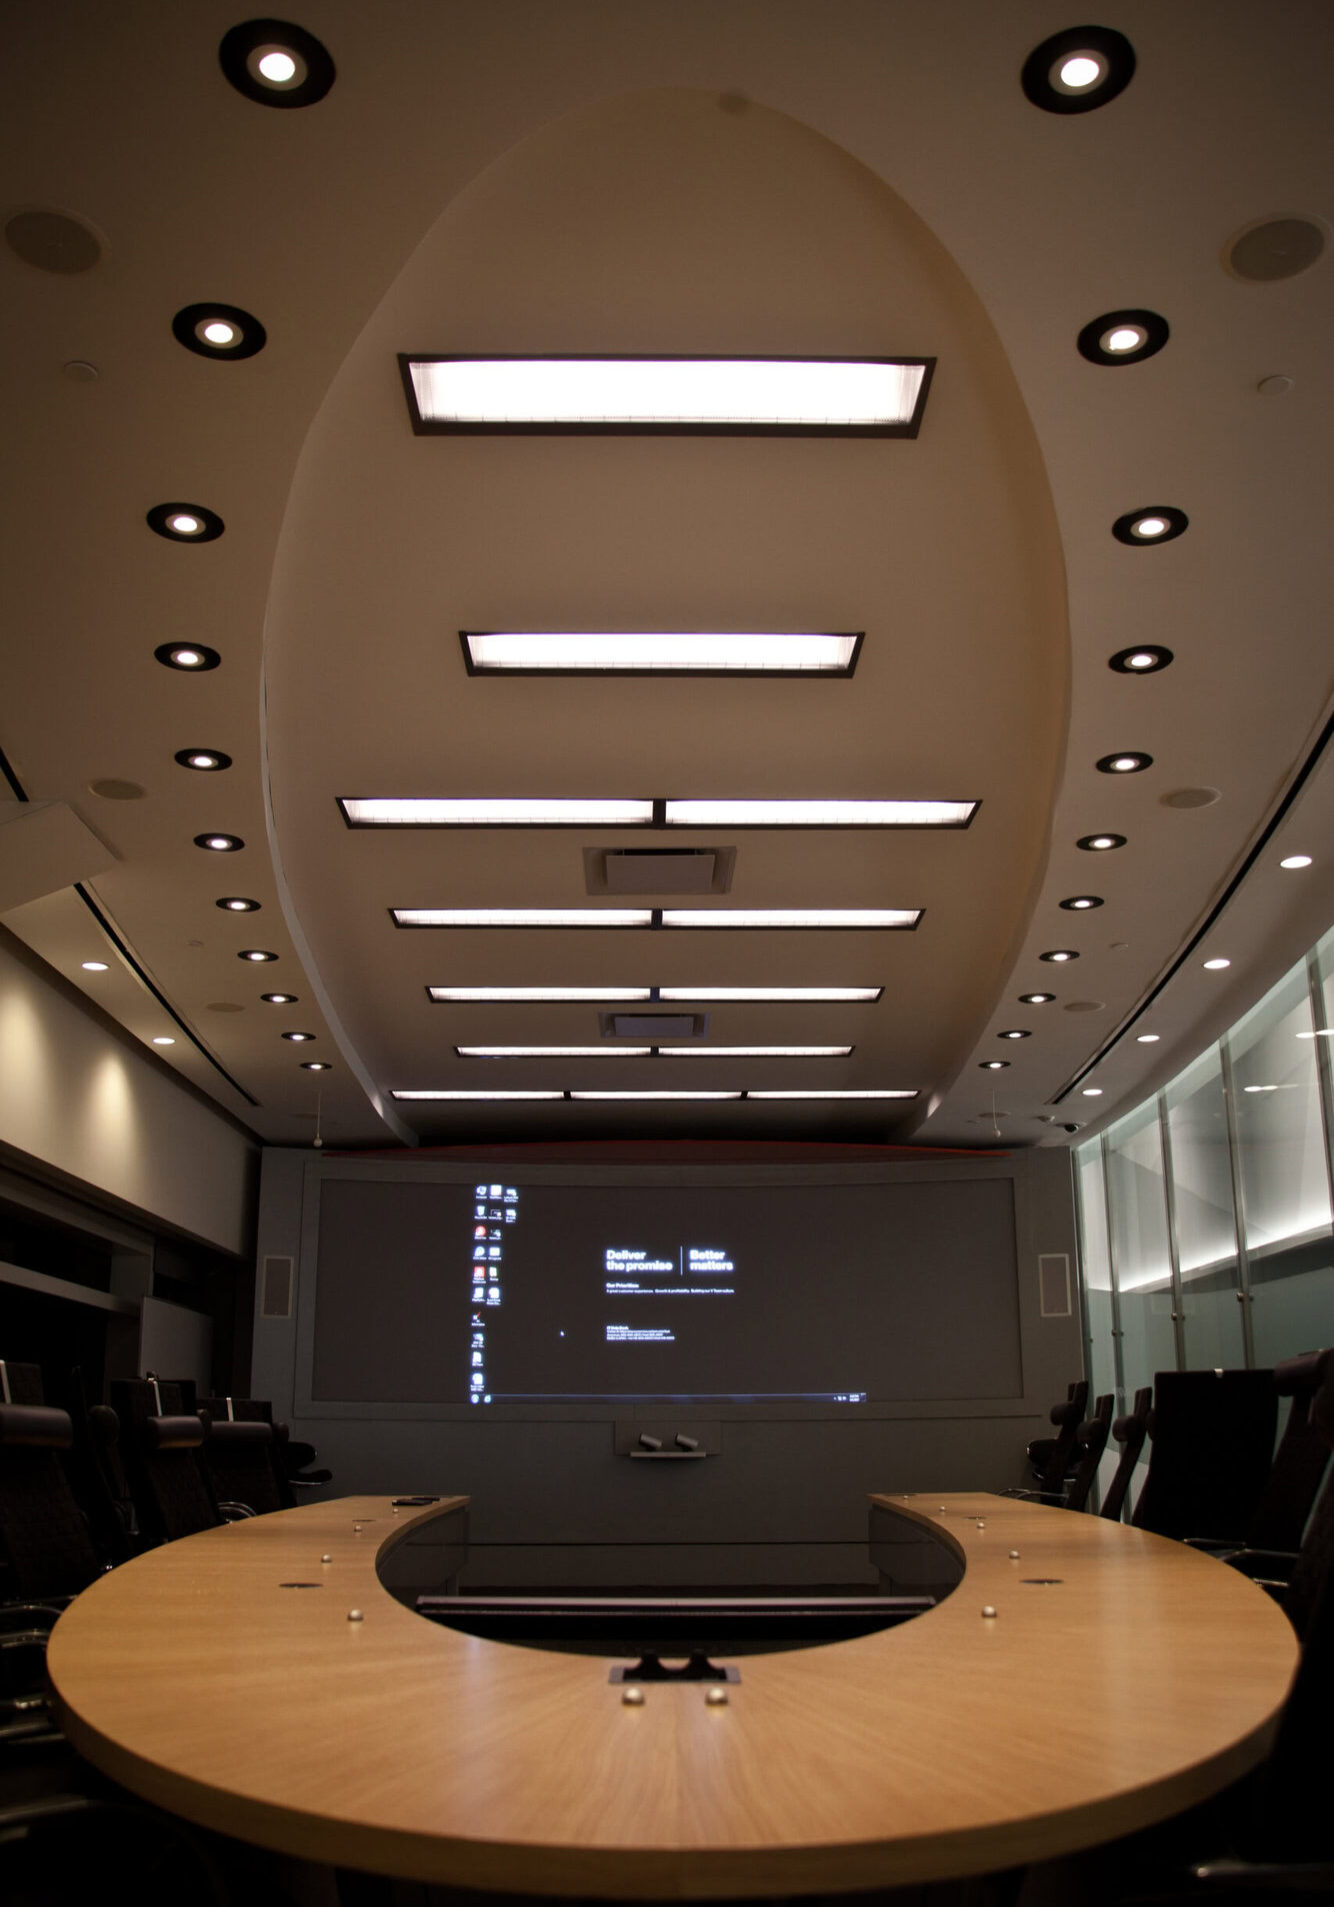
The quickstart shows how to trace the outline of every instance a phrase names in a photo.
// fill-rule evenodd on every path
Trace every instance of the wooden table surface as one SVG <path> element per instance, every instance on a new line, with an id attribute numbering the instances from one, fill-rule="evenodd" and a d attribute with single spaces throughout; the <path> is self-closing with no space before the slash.
<path id="1" fill-rule="evenodd" d="M 97 1581 L 57 1623 L 47 1657 L 66 1727 L 83 1753 L 126 1786 L 196 1822 L 315 1860 L 456 1885 L 608 1898 L 776 1895 L 898 1884 L 985 1871 L 1084 1847 L 1164 1817 L 1225 1785 L 1262 1757 L 1297 1659 L 1288 1621 L 1258 1588 L 1214 1560 L 1126 1526 L 985 1494 L 873 1499 L 937 1530 L 967 1563 L 962 1584 L 930 1614 L 875 1636 L 788 1653 L 744 1657 L 727 1706 L 707 1706 L 702 1685 L 648 1686 L 643 1707 L 625 1707 L 604 1660 L 484 1641 L 426 1622 L 379 1587 L 375 1558 L 433 1509 L 392 1511 L 388 1497 L 324 1501 L 210 1531 L 157 1549 Z"/>

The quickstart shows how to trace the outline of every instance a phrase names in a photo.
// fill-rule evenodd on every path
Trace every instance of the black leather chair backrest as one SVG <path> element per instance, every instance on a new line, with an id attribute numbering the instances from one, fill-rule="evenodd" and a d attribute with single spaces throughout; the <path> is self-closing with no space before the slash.
<path id="1" fill-rule="evenodd" d="M 1276 1430 L 1278 1398 L 1272 1370 L 1202 1370 L 1164 1372 L 1155 1374 L 1151 1459 L 1132 1519 L 1137 1526 L 1176 1539 L 1191 1537 L 1243 1543 L 1269 1474 Z"/>
<path id="2" fill-rule="evenodd" d="M 242 1504 L 258 1516 L 288 1507 L 280 1491 L 275 1464 L 277 1452 L 273 1426 L 260 1421 L 213 1421 L 202 1451 L 215 1494 L 220 1502 Z"/>
<path id="3" fill-rule="evenodd" d="M 70 1449 L 74 1436 L 68 1413 L 40 1405 L 0 1404 L 0 1539 L 8 1569 L 6 1592 L 30 1600 L 75 1595 L 99 1574 L 102 1566 L 84 1517 L 75 1500 L 61 1462 L 61 1453 Z"/>
<path id="4" fill-rule="evenodd" d="M 0 1359 L 0 1402 L 23 1405 L 42 1405 L 45 1401 L 41 1365 Z"/>
<path id="5" fill-rule="evenodd" d="M 1065 1508 L 1081 1512 L 1086 1506 L 1110 1433 L 1115 1399 L 1112 1393 L 1108 1393 L 1096 1398 L 1093 1415 L 1079 1426 L 1077 1437 L 1078 1460 L 1065 1500 Z"/>
<path id="6" fill-rule="evenodd" d="M 200 1454 L 208 1426 L 200 1417 L 183 1409 L 179 1385 L 148 1379 L 118 1380 L 111 1385 L 112 1401 L 121 1425 L 121 1447 L 141 1530 L 149 1542 L 163 1542 L 221 1524 L 222 1518 Z"/>
<path id="7" fill-rule="evenodd" d="M 1151 1386 L 1137 1390 L 1131 1412 L 1115 1420 L 1111 1427 L 1112 1438 L 1121 1445 L 1121 1453 L 1116 1472 L 1101 1504 L 1100 1515 L 1111 1520 L 1120 1520 L 1128 1491 L 1148 1430 L 1153 1394 Z"/>
<path id="8" fill-rule="evenodd" d="M 1049 1414 L 1051 1423 L 1057 1427 L 1057 1435 L 1044 1455 L 1040 1474 L 1039 1489 L 1045 1492 L 1061 1493 L 1064 1489 L 1066 1477 L 1075 1460 L 1079 1427 L 1084 1418 L 1089 1392 L 1089 1383 L 1082 1379 L 1070 1384 L 1067 1402 L 1052 1406 Z"/>
<path id="9" fill-rule="evenodd" d="M 1334 1365 L 1334 1349 L 1324 1349 L 1288 1359 L 1274 1367 L 1274 1382 L 1279 1396 L 1292 1398 L 1282 1438 L 1275 1453 L 1270 1473 L 1246 1533 L 1248 1548 L 1281 1552 L 1297 1552 L 1329 1461 L 1329 1443 L 1311 1419 L 1311 1406 Z"/>

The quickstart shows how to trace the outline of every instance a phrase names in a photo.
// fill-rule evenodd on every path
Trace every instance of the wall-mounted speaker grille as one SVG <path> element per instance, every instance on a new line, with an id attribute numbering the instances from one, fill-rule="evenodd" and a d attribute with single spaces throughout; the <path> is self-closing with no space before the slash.
<path id="1" fill-rule="evenodd" d="M 261 1273 L 261 1299 L 260 1314 L 263 1319 L 290 1319 L 292 1315 L 292 1303 L 294 1287 L 294 1259 L 290 1256 L 265 1256 L 262 1262 Z"/>
<path id="2" fill-rule="evenodd" d="M 1069 1255 L 1063 1254 L 1041 1254 L 1038 1260 L 1040 1295 L 1040 1316 L 1045 1317 L 1069 1317 L 1072 1313 L 1072 1298 Z"/>

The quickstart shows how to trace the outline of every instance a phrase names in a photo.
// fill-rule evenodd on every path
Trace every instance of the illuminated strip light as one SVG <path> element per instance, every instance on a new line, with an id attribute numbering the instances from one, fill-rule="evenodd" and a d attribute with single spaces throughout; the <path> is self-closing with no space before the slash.
<path id="1" fill-rule="evenodd" d="M 844 1089 L 814 1090 L 806 1089 L 760 1090 L 751 1089 L 746 1094 L 747 1100 L 876 1099 L 909 1100 L 918 1097 L 918 1089 Z"/>
<path id="2" fill-rule="evenodd" d="M 489 432 L 633 434 L 772 434 L 916 436 L 934 359 L 895 359 L 578 356 L 525 357 L 401 354 L 399 360 L 415 433 Z"/>
<path id="3" fill-rule="evenodd" d="M 390 911 L 397 926 L 408 928 L 424 927 L 503 928 L 645 928 L 652 926 L 652 910 L 576 908 L 559 909 L 527 908 L 452 909 L 448 908 L 396 908 Z"/>
<path id="4" fill-rule="evenodd" d="M 861 633 L 665 632 L 460 632 L 468 674 L 683 674 L 698 675 L 777 674 L 852 676 L 862 640 Z"/>
<path id="5" fill-rule="evenodd" d="M 763 1002 L 794 1003 L 832 1002 L 838 1003 L 877 1002 L 883 991 L 883 987 L 807 987 L 724 986 L 703 988 L 681 987 L 661 987 L 656 991 L 660 1003 Z"/>
<path id="6" fill-rule="evenodd" d="M 922 909 L 742 909 L 472 908 L 393 908 L 390 913 L 398 927 L 409 928 L 650 928 L 657 924 L 666 929 L 712 928 L 733 929 L 915 929 L 922 917 Z"/>
<path id="7" fill-rule="evenodd" d="M 493 827 L 572 826 L 629 827 L 652 825 L 654 814 L 653 800 L 542 799 L 518 798 L 339 798 L 337 803 L 350 827 Z"/>
<path id="8" fill-rule="evenodd" d="M 854 1050 L 851 1045 L 661 1046 L 606 1044 L 600 1045 L 457 1045 L 454 1050 L 459 1058 L 584 1058 L 669 1056 L 678 1054 L 725 1059 L 748 1057 L 789 1057 L 793 1058 L 848 1057 Z"/>
<path id="9" fill-rule="evenodd" d="M 390 1096 L 397 1101 L 508 1101 L 561 1100 L 565 1097 L 564 1090 L 410 1090 L 394 1089 Z"/>
<path id="10" fill-rule="evenodd" d="M 661 924 L 663 928 L 763 929 L 915 929 L 921 917 L 922 909 L 662 909 Z"/>
<path id="11" fill-rule="evenodd" d="M 338 797 L 338 805 L 349 827 L 482 828 L 486 827 L 733 828 L 872 829 L 967 828 L 978 809 L 978 801 L 747 799 L 616 799 L 505 797 L 384 797 L 366 798 Z"/>
<path id="12" fill-rule="evenodd" d="M 656 1049 L 661 1056 L 687 1056 L 725 1058 L 776 1057 L 805 1058 L 850 1056 L 854 1049 L 852 1045 L 788 1045 L 710 1046 L 705 1044 L 693 1046 L 662 1046 Z"/>
<path id="13" fill-rule="evenodd" d="M 578 1090 L 570 1092 L 569 1097 L 572 1101 L 616 1100 L 653 1101 L 741 1100 L 745 1095 L 740 1091 L 656 1091 Z"/>
<path id="14" fill-rule="evenodd" d="M 980 805 L 977 801 L 900 800 L 668 799 L 665 803 L 665 825 L 683 827 L 800 828 L 966 828 Z"/>
<path id="15" fill-rule="evenodd" d="M 428 995 L 437 1003 L 555 1003 L 650 1002 L 653 990 L 649 987 L 532 986 L 428 986 Z"/>
<path id="16" fill-rule="evenodd" d="M 495 1045 L 455 1046 L 455 1052 L 461 1058 L 581 1058 L 627 1057 L 646 1058 L 651 1056 L 653 1048 L 645 1045 L 631 1046 L 606 1044 L 601 1046 L 579 1045 Z"/>

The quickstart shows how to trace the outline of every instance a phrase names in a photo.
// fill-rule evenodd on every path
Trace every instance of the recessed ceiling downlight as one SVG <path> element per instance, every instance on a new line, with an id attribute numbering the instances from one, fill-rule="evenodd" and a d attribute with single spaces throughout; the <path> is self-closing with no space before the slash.
<path id="1" fill-rule="evenodd" d="M 91 972 L 104 972 L 108 971 L 108 963 L 102 961 L 92 960 L 81 962 L 82 969 Z"/>
<path id="2" fill-rule="evenodd" d="M 1062 909 L 1072 911 L 1087 911 L 1103 906 L 1104 902 L 1102 897 L 1091 895 L 1079 895 L 1066 898 L 1060 901 L 1059 905 Z"/>
<path id="3" fill-rule="evenodd" d="M 980 1063 L 979 1064 L 981 1070 L 1000 1070 L 1008 1068 L 1010 1062 L 997 1059 L 991 1059 Z"/>
<path id="4" fill-rule="evenodd" d="M 296 1004 L 299 997 L 288 993 L 272 992 L 265 993 L 260 996 L 262 1002 L 277 1005 Z"/>
<path id="5" fill-rule="evenodd" d="M 317 1060 L 299 1062 L 302 1069 L 318 1072 L 332 1069 L 332 1062 Z"/>
<path id="6" fill-rule="evenodd" d="M 285 1031 L 280 1035 L 284 1040 L 295 1043 L 305 1043 L 313 1041 L 317 1037 L 314 1033 L 307 1031 Z"/>
<path id="7" fill-rule="evenodd" d="M 997 1038 L 1009 1040 L 1018 1040 L 1031 1037 L 1031 1030 L 1023 1029 L 1007 1029 L 998 1033 Z"/>
<path id="8" fill-rule="evenodd" d="M 1125 774 L 1143 771 L 1152 765 L 1153 757 L 1141 751 L 1120 751 L 1100 758 L 1095 765 L 1098 771 L 1107 774 Z"/>
<path id="9" fill-rule="evenodd" d="M 1021 85 L 1028 100 L 1043 110 L 1060 115 L 1086 114 L 1111 102 L 1127 87 L 1135 72 L 1136 57 L 1130 42 L 1115 30 L 1098 26 L 1083 26 L 1063 30 L 1040 43 L 1027 58 L 1021 72 Z"/>
<path id="10" fill-rule="evenodd" d="M 204 772 L 224 771 L 232 765 L 232 757 L 220 751 L 205 749 L 184 749 L 176 752 L 174 759 L 178 764 L 193 770 Z"/>
<path id="11" fill-rule="evenodd" d="M 1131 546 L 1149 546 L 1169 543 L 1182 535 L 1190 525 L 1186 512 L 1171 506 L 1146 506 L 1119 516 L 1112 525 L 1112 534 L 1119 542 Z"/>
<path id="12" fill-rule="evenodd" d="M 1140 307 L 1106 313 L 1090 321 L 1078 333 L 1077 350 L 1088 361 L 1101 367 L 1141 363 L 1161 350 L 1169 339 L 1170 331 L 1167 321 L 1158 314 Z"/>
<path id="13" fill-rule="evenodd" d="M 1045 962 L 1061 964 L 1070 962 L 1080 957 L 1077 951 L 1068 949 L 1057 949 L 1043 952 L 1039 954 L 1038 958 Z"/>
<path id="14" fill-rule="evenodd" d="M 465 667 L 470 675 L 510 674 L 691 675 L 783 675 L 847 677 L 853 675 L 862 641 L 862 633 L 666 632 L 498 632 L 460 631 Z"/>
<path id="15" fill-rule="evenodd" d="M 587 356 L 522 357 L 401 354 L 398 359 L 415 433 L 827 435 L 871 437 L 913 437 L 917 434 L 934 359 L 894 359 Z"/>
<path id="16" fill-rule="evenodd" d="M 275 951 L 252 948 L 240 951 L 237 956 L 241 960 L 254 963 L 259 963 L 276 961 L 279 956 Z"/>
<path id="17" fill-rule="evenodd" d="M 206 833 L 194 836 L 194 844 L 202 849 L 217 852 L 233 852 L 241 850 L 246 845 L 241 837 L 220 833 Z"/>
<path id="18" fill-rule="evenodd" d="M 272 19 L 256 19 L 231 28 L 219 45 L 219 60 L 226 78 L 244 97 L 262 105 L 291 110 L 315 104 L 328 93 L 336 76 L 335 64 L 325 47 L 311 33 L 291 23 Z"/>
<path id="19" fill-rule="evenodd" d="M 218 908 L 236 913 L 245 913 L 259 911 L 261 904 L 259 900 L 248 897 L 229 896 L 218 899 L 215 904 Z"/>
<path id="20" fill-rule="evenodd" d="M 217 651 L 200 644 L 190 643 L 167 643 L 156 648 L 154 652 L 156 659 L 165 666 L 187 672 L 200 673 L 218 668 L 221 658 Z M 180 754 L 175 759 L 182 760 Z"/>
<path id="21" fill-rule="evenodd" d="M 1050 993 L 1040 992 L 1033 992 L 1018 996 L 1020 1003 L 1028 1005 L 1042 1005 L 1054 1002 L 1056 996 Z"/>
<path id="22" fill-rule="evenodd" d="M 146 521 L 153 531 L 168 540 L 183 543 L 205 543 L 219 538 L 224 532 L 225 526 L 220 516 L 201 505 L 182 502 L 171 502 L 158 505 L 147 512 Z"/>
<path id="23" fill-rule="evenodd" d="M 1155 1033 L 1146 1033 L 1136 1037 L 1136 1043 L 1147 1044 L 1160 1042 L 1161 1036 Z"/>
<path id="24" fill-rule="evenodd" d="M 1076 844 L 1077 848 L 1084 851 L 1096 852 L 1113 851 L 1126 845 L 1127 838 L 1123 835 L 1110 833 L 1100 833 L 1079 838 Z"/>
<path id="25" fill-rule="evenodd" d="M 177 341 L 193 353 L 212 359 L 244 359 L 256 355 L 266 344 L 266 329 L 255 317 L 238 307 L 218 302 L 205 302 L 188 305 L 177 312 L 172 322 L 172 332 Z"/>
<path id="26" fill-rule="evenodd" d="M 1281 869 L 1292 871 L 1308 868 L 1313 864 L 1313 856 L 1302 854 L 1293 854 L 1280 860 L 1279 865 Z"/>
<path id="27" fill-rule="evenodd" d="M 1231 963 L 1229 958 L 1219 956 L 1205 960 L 1202 964 L 1205 969 L 1211 971 L 1221 971 L 1230 967 Z"/>
<path id="28" fill-rule="evenodd" d="M 152 1042 L 155 1046 L 164 1047 L 176 1044 L 174 1036 L 161 1035 L 153 1037 Z"/>
<path id="29" fill-rule="evenodd" d="M 1172 650 L 1158 645 L 1137 645 L 1117 652 L 1109 659 L 1108 666 L 1115 672 L 1133 675 L 1149 675 L 1170 666 L 1174 658 Z"/>

